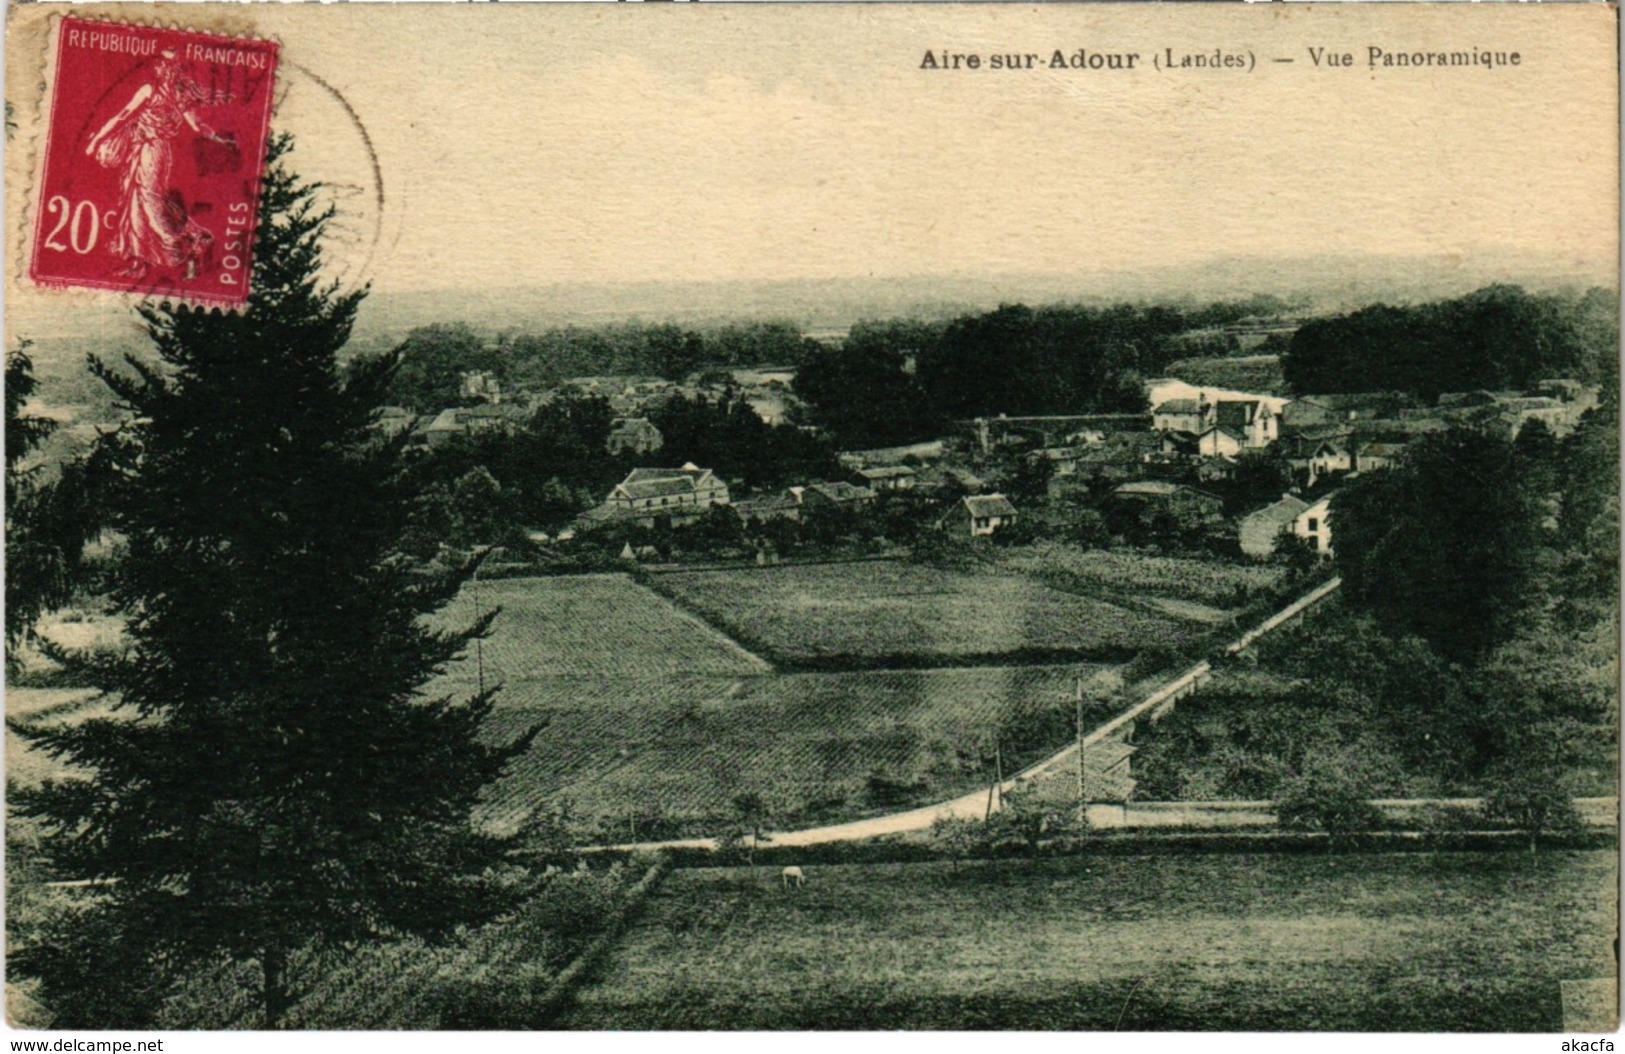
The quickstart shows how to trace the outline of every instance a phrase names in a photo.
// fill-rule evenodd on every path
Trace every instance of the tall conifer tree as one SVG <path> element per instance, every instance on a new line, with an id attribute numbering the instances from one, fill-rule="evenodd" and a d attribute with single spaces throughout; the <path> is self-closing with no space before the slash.
<path id="1" fill-rule="evenodd" d="M 487 877 L 506 846 L 470 821 L 479 793 L 529 741 L 491 747 L 475 736 L 492 699 L 425 699 L 422 688 L 490 624 L 491 614 L 460 633 L 430 630 L 422 618 L 450 600 L 466 573 L 429 574 L 398 554 L 412 504 L 397 469 L 398 451 L 369 429 L 396 364 L 387 358 L 340 371 L 338 359 L 364 294 L 322 279 L 322 235 L 334 213 L 285 164 L 290 141 L 279 137 L 270 148 L 247 310 L 235 315 L 166 305 L 141 310 L 162 365 L 129 360 L 126 372 L 91 363 L 129 412 L 129 422 L 107 441 L 119 475 L 107 498 L 113 527 L 129 540 L 115 599 L 133 644 L 125 658 L 95 667 L 102 686 L 120 701 L 117 716 L 26 734 L 52 755 L 86 773 L 18 797 L 17 809 L 44 822 L 60 876 L 98 881 L 94 907 L 66 917 L 22 959 L 67 1028 L 142 1023 L 73 1018 L 109 1009 L 74 960 L 90 933 L 123 941 L 121 956 L 154 970 L 210 960 L 257 964 L 265 1025 L 277 1027 L 297 994 L 290 956 L 410 933 L 432 937 L 500 906 Z M 153 1009 L 126 1001 L 111 1003 L 137 1019 Z"/>

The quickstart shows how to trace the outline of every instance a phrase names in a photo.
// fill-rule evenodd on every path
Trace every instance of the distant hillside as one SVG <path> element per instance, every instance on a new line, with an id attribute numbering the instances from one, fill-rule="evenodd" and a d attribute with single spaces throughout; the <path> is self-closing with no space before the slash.
<path id="1" fill-rule="evenodd" d="M 559 325 L 586 324 L 634 318 L 698 325 L 728 321 L 789 320 L 810 331 L 843 331 L 859 319 L 904 317 L 939 320 L 1012 302 L 1099 304 L 1124 301 L 1187 304 L 1268 294 L 1303 303 L 1311 314 L 1337 313 L 1378 301 L 1408 303 L 1461 295 L 1493 282 L 1522 284 L 1534 291 L 1614 283 L 1611 264 L 1582 267 L 1560 257 L 1536 258 L 1488 254 L 1472 258 L 1330 257 L 1221 259 L 1198 265 L 1064 275 L 920 276 L 765 282 L 672 282 L 467 290 L 375 292 L 361 312 L 355 339 L 365 348 L 388 343 L 414 327 L 440 321 L 465 321 L 484 331 L 536 331 Z"/>

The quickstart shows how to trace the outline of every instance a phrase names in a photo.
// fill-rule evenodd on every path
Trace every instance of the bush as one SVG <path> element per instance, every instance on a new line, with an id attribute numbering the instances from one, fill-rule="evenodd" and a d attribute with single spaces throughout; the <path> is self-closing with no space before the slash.
<path id="1" fill-rule="evenodd" d="M 1286 782 L 1276 806 L 1280 825 L 1290 830 L 1319 830 L 1327 834 L 1329 850 L 1348 843 L 1358 834 L 1379 829 L 1385 824 L 1382 812 L 1369 802 L 1369 787 L 1346 765 L 1340 764 L 1338 760 L 1326 759 L 1308 765 L 1304 773 Z"/>
<path id="2" fill-rule="evenodd" d="M 1530 853 L 1534 854 L 1541 838 L 1546 835 L 1571 833 L 1581 828 L 1579 817 L 1564 780 L 1558 772 L 1537 770 L 1525 765 L 1508 765 L 1490 773 L 1483 808 L 1486 819 L 1511 825 L 1526 834 Z"/>

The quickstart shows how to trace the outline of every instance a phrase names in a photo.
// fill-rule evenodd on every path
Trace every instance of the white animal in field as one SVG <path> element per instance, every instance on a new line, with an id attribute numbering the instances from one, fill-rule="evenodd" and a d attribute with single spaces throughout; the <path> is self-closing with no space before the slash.
<path id="1" fill-rule="evenodd" d="M 796 888 L 801 888 L 806 878 L 803 871 L 799 866 L 793 866 L 784 867 L 782 874 L 783 887 L 787 889 L 793 883 Z"/>

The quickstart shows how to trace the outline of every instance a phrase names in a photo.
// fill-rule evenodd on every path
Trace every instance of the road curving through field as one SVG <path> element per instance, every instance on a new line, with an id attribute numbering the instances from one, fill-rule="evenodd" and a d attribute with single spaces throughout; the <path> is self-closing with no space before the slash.
<path id="1" fill-rule="evenodd" d="M 892 814 L 794 831 L 771 831 L 762 836 L 761 845 L 796 847 L 857 841 L 926 830 L 940 819 L 984 819 L 989 808 L 989 789 L 985 787 L 953 799 Z M 1116 733 L 1143 715 L 1159 713 L 1199 688 L 1209 674 L 1211 667 L 1205 659 L 1181 672 L 1076 742 L 1013 775 L 998 786 L 1000 795 L 1041 776 L 1076 766 L 1079 748 L 1086 750 Z M 1225 654 L 1233 655 L 1245 650 L 1264 635 L 1285 624 L 1334 593 L 1341 586 L 1341 578 L 1330 578 L 1225 647 Z M 715 849 L 716 839 L 704 837 L 583 847 L 587 851 L 655 851 L 663 849 Z"/>

